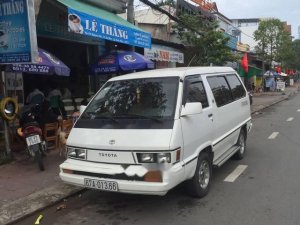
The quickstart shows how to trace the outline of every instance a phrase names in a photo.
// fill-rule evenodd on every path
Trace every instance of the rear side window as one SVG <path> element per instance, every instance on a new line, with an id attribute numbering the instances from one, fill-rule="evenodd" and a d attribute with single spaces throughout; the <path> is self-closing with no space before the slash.
<path id="1" fill-rule="evenodd" d="M 235 74 L 230 75 L 226 76 L 228 82 L 231 89 L 234 100 L 236 100 L 242 98 L 246 96 L 246 92 L 242 84 L 238 78 Z"/>
<path id="2" fill-rule="evenodd" d="M 229 86 L 224 76 L 217 76 L 215 77 L 208 77 L 207 79 L 213 93 L 217 106 L 220 107 L 225 105 L 233 101 L 233 97 Z"/>
<path id="3" fill-rule="evenodd" d="M 205 108 L 209 106 L 206 93 L 204 87 L 202 80 L 201 81 L 200 76 L 191 76 L 193 77 L 188 77 L 186 81 L 187 83 L 186 87 L 187 89 L 186 98 L 186 102 L 200 102 L 202 103 L 202 107 Z"/>

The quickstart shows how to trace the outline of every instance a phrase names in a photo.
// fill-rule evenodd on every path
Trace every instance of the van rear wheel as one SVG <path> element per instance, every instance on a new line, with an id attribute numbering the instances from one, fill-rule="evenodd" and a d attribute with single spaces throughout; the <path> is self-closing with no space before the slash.
<path id="1" fill-rule="evenodd" d="M 188 194 L 194 197 L 201 198 L 207 195 L 210 186 L 210 182 L 212 175 L 212 166 L 210 158 L 208 153 L 204 152 L 199 155 L 196 170 L 194 175 L 192 179 L 187 182 L 187 188 Z"/>
<path id="2" fill-rule="evenodd" d="M 238 160 L 239 160 L 243 159 L 246 151 L 246 134 L 244 129 L 243 128 L 240 132 L 239 139 L 238 137 L 237 145 L 239 148 L 239 150 L 235 153 L 234 158 Z"/>

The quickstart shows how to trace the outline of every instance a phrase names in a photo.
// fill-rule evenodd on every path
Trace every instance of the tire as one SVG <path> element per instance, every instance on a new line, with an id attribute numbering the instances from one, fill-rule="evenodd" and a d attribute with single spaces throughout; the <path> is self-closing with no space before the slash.
<path id="1" fill-rule="evenodd" d="M 199 155 L 196 170 L 194 175 L 192 179 L 187 182 L 186 187 L 189 195 L 193 196 L 194 197 L 201 198 L 207 195 L 209 191 L 211 181 L 212 173 L 212 165 L 211 160 L 208 153 L 204 152 Z"/>
<path id="2" fill-rule="evenodd" d="M 37 149 L 35 152 L 35 157 L 34 155 L 35 160 L 38 164 L 39 169 L 42 171 L 43 171 L 45 170 L 42 157 L 40 149 Z M 35 147 L 40 148 L 40 146 L 38 145 L 33 146 Z"/>
<path id="3" fill-rule="evenodd" d="M 239 150 L 235 153 L 234 158 L 238 160 L 240 160 L 244 158 L 246 151 L 246 134 L 244 129 L 241 129 L 239 137 L 237 142 L 237 146 L 239 146 Z"/>
<path id="4" fill-rule="evenodd" d="M 5 98 L 3 98 L 0 102 L 0 113 L 3 119 L 10 121 L 15 119 L 19 110 L 19 107 L 16 99 L 15 98 L 7 97 Z M 6 106 L 8 104 L 12 104 L 14 108 L 14 112 L 13 112 L 9 114 L 5 112 Z"/>

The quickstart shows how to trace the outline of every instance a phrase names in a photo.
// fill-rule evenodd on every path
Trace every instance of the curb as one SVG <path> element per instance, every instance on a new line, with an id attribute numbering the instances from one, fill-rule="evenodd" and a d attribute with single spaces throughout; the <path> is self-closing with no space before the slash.
<path id="1" fill-rule="evenodd" d="M 72 186 L 67 184 L 63 183 L 46 188 L 34 193 L 27 196 L 6 204 L 0 206 L 0 210 L 1 214 L 0 219 L 0 224 L 5 225 L 12 224 L 36 212 L 44 209 L 51 206 L 68 197 L 72 196 L 81 192 L 85 190 L 84 188 Z"/>
<path id="2" fill-rule="evenodd" d="M 267 105 L 264 105 L 261 109 L 251 110 L 251 115 L 252 115 L 263 110 L 279 103 L 286 100 L 290 97 L 296 94 L 297 94 L 298 90 L 295 90 L 291 92 L 287 95 L 281 99 L 275 101 Z"/>

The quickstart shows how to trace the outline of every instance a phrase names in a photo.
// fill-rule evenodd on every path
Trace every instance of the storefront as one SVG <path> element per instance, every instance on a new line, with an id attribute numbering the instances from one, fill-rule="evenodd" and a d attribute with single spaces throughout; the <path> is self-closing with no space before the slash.
<path id="1" fill-rule="evenodd" d="M 155 67 L 156 69 L 163 68 L 172 68 L 177 67 L 177 64 L 183 64 L 184 62 L 184 55 L 180 50 L 176 49 L 175 48 L 157 44 L 153 44 L 151 49 L 144 49 L 144 53 L 145 57 L 155 62 Z"/>
<path id="2" fill-rule="evenodd" d="M 51 53 L 67 65 L 71 71 L 69 77 L 58 76 L 54 75 L 53 76 L 24 73 L 22 83 L 24 87 L 23 96 L 19 97 L 19 102 L 23 101 L 34 86 L 39 87 L 42 91 L 47 92 L 47 88 L 49 88 L 49 84 L 55 82 L 60 87 L 68 87 L 71 91 L 74 97 L 86 97 L 88 93 L 96 91 L 99 87 L 93 84 L 95 81 L 94 77 L 90 76 L 90 65 L 96 61 L 98 57 L 113 48 L 118 47 L 126 48 L 133 45 L 142 48 L 151 48 L 151 35 L 141 30 L 115 14 L 100 8 L 78 0 L 58 0 L 56 1 L 42 1 L 36 21 L 38 46 L 43 49 Z M 20 93 L 20 87 L 16 87 Z M 19 77 L 21 75 L 14 75 Z"/>

